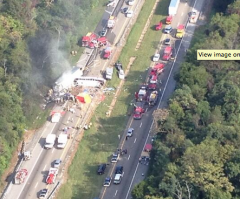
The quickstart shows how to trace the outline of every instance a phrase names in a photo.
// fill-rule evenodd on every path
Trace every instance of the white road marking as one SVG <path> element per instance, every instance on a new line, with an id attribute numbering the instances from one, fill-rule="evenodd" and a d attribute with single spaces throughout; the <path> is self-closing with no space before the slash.
<path id="1" fill-rule="evenodd" d="M 118 191 L 119 190 L 116 190 L 115 195 L 116 196 Z"/>
<path id="2" fill-rule="evenodd" d="M 55 148 L 53 148 L 52 150 L 52 154 L 54 152 Z"/>
<path id="3" fill-rule="evenodd" d="M 184 13 L 182 11 L 181 15 L 182 17 Z"/>
<path id="4" fill-rule="evenodd" d="M 38 182 L 37 182 L 34 188 L 36 188 L 38 184 Z"/>
<path id="5" fill-rule="evenodd" d="M 135 138 L 134 143 L 136 142 L 137 138 Z"/>
<path id="6" fill-rule="evenodd" d="M 47 165 L 45 165 L 43 169 L 44 172 L 45 170 Z"/>
<path id="7" fill-rule="evenodd" d="M 142 123 L 141 121 L 140 127 L 141 129 Z"/>
<path id="8" fill-rule="evenodd" d="M 130 159 L 130 155 L 129 154 L 128 161 Z"/>
<path id="9" fill-rule="evenodd" d="M 122 174 L 122 178 L 124 175 L 124 171 Z"/>
<path id="10" fill-rule="evenodd" d="M 148 108 L 146 108 L 146 113 L 148 110 Z"/>
<path id="11" fill-rule="evenodd" d="M 177 26 L 179 26 L 180 23 L 178 22 Z"/>
<path id="12" fill-rule="evenodd" d="M 185 5 L 186 6 L 189 4 L 186 2 Z"/>

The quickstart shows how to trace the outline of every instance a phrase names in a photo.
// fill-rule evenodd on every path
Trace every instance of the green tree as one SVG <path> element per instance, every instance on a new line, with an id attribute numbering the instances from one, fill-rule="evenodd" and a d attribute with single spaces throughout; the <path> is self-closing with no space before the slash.
<path id="1" fill-rule="evenodd" d="M 192 97 L 191 89 L 186 85 L 182 85 L 184 86 L 180 89 L 177 89 L 174 93 L 173 97 L 170 101 L 170 102 L 174 101 L 174 100 L 178 102 L 180 106 L 184 109 L 190 109 L 196 107 L 197 103 L 196 99 L 194 99 L 193 95 Z"/>
<path id="2" fill-rule="evenodd" d="M 223 147 L 215 140 L 205 140 L 200 144 L 193 147 L 187 149 L 181 161 L 183 166 L 184 177 L 192 183 L 199 187 L 206 192 L 208 192 L 216 188 L 220 190 L 225 190 L 229 192 L 232 192 L 234 188 L 227 178 L 224 174 L 223 166 L 233 150 L 232 146 L 227 145 Z"/>

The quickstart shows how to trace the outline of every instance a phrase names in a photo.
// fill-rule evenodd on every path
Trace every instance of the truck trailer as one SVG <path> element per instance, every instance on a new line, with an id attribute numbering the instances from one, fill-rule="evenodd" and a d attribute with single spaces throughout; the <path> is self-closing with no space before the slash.
<path id="1" fill-rule="evenodd" d="M 168 10 L 168 11 L 169 16 L 173 16 L 176 15 L 177 11 L 180 1 L 181 0 L 171 0 Z"/>

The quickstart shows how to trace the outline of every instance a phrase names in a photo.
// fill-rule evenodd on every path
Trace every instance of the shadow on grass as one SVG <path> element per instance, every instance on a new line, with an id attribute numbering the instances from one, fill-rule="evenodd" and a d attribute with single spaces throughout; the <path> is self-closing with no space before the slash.
<path id="1" fill-rule="evenodd" d="M 163 15 L 167 16 L 168 14 L 168 9 L 165 8 L 168 8 L 170 1 L 168 0 L 161 0 L 158 5 L 154 13 L 155 15 L 159 15 L 163 16 Z"/>

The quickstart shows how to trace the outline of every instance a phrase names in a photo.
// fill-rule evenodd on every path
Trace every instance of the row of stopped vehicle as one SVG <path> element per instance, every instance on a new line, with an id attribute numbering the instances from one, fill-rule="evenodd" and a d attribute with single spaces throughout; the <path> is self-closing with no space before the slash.
<path id="1" fill-rule="evenodd" d="M 145 112 L 145 104 L 147 104 L 151 107 L 156 105 L 159 97 L 159 91 L 157 91 L 158 83 L 158 76 L 163 72 L 165 65 L 166 64 L 161 63 L 157 63 L 150 71 L 148 79 L 147 84 L 141 86 L 138 92 L 135 93 L 136 104 L 135 105 L 134 112 L 134 116 L 133 114 L 134 119 L 141 119 L 143 115 Z"/>
<path id="2" fill-rule="evenodd" d="M 163 24 L 161 21 L 159 22 L 155 25 L 155 30 L 157 30 L 157 31 L 162 29 Z M 168 25 L 172 23 L 173 17 L 172 15 L 171 15 L 167 17 L 166 20 L 166 24 Z"/>

